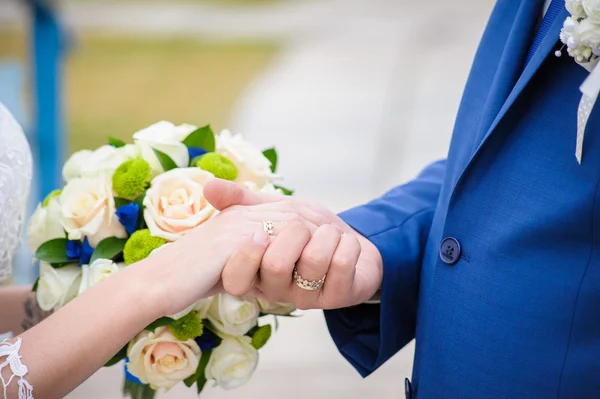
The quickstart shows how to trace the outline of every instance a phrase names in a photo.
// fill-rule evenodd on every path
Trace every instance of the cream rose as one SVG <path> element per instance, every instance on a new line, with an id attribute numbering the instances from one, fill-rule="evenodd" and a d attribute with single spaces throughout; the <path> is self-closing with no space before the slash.
<path id="1" fill-rule="evenodd" d="M 27 235 L 27 241 L 29 249 L 34 253 L 45 242 L 53 239 L 65 237 L 65 232 L 61 222 L 61 209 L 58 197 L 53 197 L 48 202 L 47 206 L 39 204 L 29 221 Z"/>
<path id="2" fill-rule="evenodd" d="M 195 373 L 199 363 L 201 355 L 200 348 L 194 340 L 178 341 L 169 331 L 168 327 L 159 327 L 154 332 L 144 331 L 139 334 L 130 342 L 127 352 L 128 360 L 127 366 L 130 373 L 140 379 L 143 383 L 148 384 L 154 389 L 162 388 L 169 389 Z"/>
<path id="3" fill-rule="evenodd" d="M 234 135 L 228 130 L 223 130 L 216 138 L 216 152 L 225 156 L 235 164 L 238 170 L 238 174 L 236 182 L 241 183 L 251 182 L 255 184 L 260 188 L 268 182 L 278 177 L 271 172 L 271 163 L 263 154 L 260 150 L 252 145 L 243 138 L 240 134 Z"/>
<path id="4" fill-rule="evenodd" d="M 125 263 L 117 264 L 111 260 L 105 259 L 96 259 L 91 265 L 82 265 L 82 278 L 78 294 L 80 295 L 88 289 L 109 277 L 123 269 L 125 267 Z"/>
<path id="5" fill-rule="evenodd" d="M 61 213 L 63 227 L 67 232 L 69 240 L 78 240 L 87 237 L 91 246 L 96 247 L 99 242 L 108 237 L 127 238 L 127 233 L 115 214 L 115 205 L 112 193 L 112 186 L 110 176 L 103 174 L 93 178 L 77 178 L 70 181 L 64 188 L 60 196 Z"/>
<path id="6" fill-rule="evenodd" d="M 241 337 L 225 337 L 217 348 L 213 350 L 205 371 L 205 375 L 208 380 L 214 380 L 218 385 L 227 390 L 239 387 L 248 381 L 257 367 L 259 357 L 258 352 L 251 344 L 251 339 L 246 336 Z"/>
<path id="7" fill-rule="evenodd" d="M 63 178 L 68 182 L 76 178 L 85 177 L 94 177 L 104 173 L 111 175 L 122 163 L 139 155 L 141 150 L 135 145 L 129 144 L 119 148 L 108 145 L 101 146 L 96 151 L 83 150 L 75 153 L 68 159 L 63 168 Z"/>
<path id="8" fill-rule="evenodd" d="M 584 9 L 582 4 L 582 0 L 566 0 L 565 3 L 566 8 L 575 19 L 578 19 L 586 17 L 586 13 Z"/>
<path id="9" fill-rule="evenodd" d="M 583 9 L 584 10 L 588 20 L 596 24 L 600 24 L 600 0 L 581 0 L 581 4 Z"/>
<path id="10" fill-rule="evenodd" d="M 277 302 L 271 302 L 267 300 L 261 298 L 257 298 L 257 302 L 262 313 L 266 314 L 283 315 L 287 315 L 291 313 L 296 310 L 295 305 L 287 303 Z"/>
<path id="11" fill-rule="evenodd" d="M 57 310 L 63 306 L 77 295 L 81 279 L 81 269 L 77 266 L 66 266 L 56 269 L 45 262 L 40 262 L 40 273 L 36 295 L 37 301 L 41 309 L 45 311 Z"/>
<path id="12" fill-rule="evenodd" d="M 161 174 L 152 180 L 151 187 L 147 192 L 143 203 L 145 207 L 144 218 L 152 235 L 163 238 L 170 241 L 174 241 L 191 230 L 215 215 L 216 211 L 204 198 L 203 187 L 211 179 L 215 177 L 211 174 L 198 168 L 179 168 Z"/>
<path id="13" fill-rule="evenodd" d="M 179 167 L 187 167 L 189 163 L 189 156 L 187 148 L 182 142 L 189 133 L 196 128 L 191 125 L 186 125 L 176 126 L 169 122 L 165 121 L 161 121 L 139 131 L 133 134 L 134 142 L 139 146 L 143 159 L 147 161 L 151 167 L 155 175 L 162 173 L 164 170 L 153 149 L 155 149 L 164 153 L 170 157 Z"/>
<path id="14" fill-rule="evenodd" d="M 221 294 L 213 301 L 207 315 L 208 319 L 219 332 L 229 335 L 236 336 L 241 336 L 247 333 L 250 329 L 256 325 L 260 312 L 259 306 L 255 299 L 249 298 L 240 298 L 227 294 Z"/>

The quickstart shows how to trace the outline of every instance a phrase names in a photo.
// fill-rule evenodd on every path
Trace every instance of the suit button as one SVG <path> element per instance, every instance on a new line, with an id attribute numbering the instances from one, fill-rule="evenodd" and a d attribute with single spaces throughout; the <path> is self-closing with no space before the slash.
<path id="1" fill-rule="evenodd" d="M 439 254 L 440 258 L 444 263 L 449 265 L 453 265 L 459 261 L 461 254 L 461 248 L 459 242 L 455 239 L 450 237 L 444 239 L 440 247 Z"/>
<path id="2" fill-rule="evenodd" d="M 408 399 L 412 399 L 413 397 L 413 391 L 411 383 L 409 379 L 407 378 L 405 378 L 405 398 Z"/>

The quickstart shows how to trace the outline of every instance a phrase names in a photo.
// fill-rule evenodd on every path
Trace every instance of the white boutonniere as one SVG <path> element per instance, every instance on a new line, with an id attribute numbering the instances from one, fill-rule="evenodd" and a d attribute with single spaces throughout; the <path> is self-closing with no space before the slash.
<path id="1" fill-rule="evenodd" d="M 580 65 L 591 73 L 580 87 L 582 95 L 578 110 L 576 152 L 578 163 L 582 163 L 583 142 L 586 125 L 600 91 L 600 68 L 597 68 L 600 58 L 600 0 L 565 0 L 565 6 L 571 15 L 565 19 L 560 35 L 561 42 L 566 46 L 568 54 Z M 560 57 L 563 53 L 559 49 L 554 55 Z"/>

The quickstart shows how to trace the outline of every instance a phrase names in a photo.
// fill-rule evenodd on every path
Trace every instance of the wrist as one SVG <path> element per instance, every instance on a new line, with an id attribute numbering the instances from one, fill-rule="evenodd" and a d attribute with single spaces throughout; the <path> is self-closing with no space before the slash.
<path id="1" fill-rule="evenodd" d="M 151 268 L 146 259 L 129 266 L 122 273 L 123 277 L 127 277 L 127 290 L 130 294 L 130 300 L 136 304 L 137 310 L 144 321 L 148 324 L 164 316 L 165 316 L 164 305 L 164 284 L 156 283 L 162 280 L 156 276 L 157 273 Z"/>

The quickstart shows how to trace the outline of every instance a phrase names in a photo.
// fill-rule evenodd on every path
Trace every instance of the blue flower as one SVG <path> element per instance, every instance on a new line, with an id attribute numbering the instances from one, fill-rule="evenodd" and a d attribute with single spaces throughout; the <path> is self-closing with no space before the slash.
<path id="1" fill-rule="evenodd" d="M 195 342 L 200 346 L 201 351 L 205 351 L 212 350 L 220 344 L 221 339 L 211 331 L 205 327 L 203 334 L 199 337 L 195 338 Z"/>
<path id="2" fill-rule="evenodd" d="M 142 385 L 144 384 L 137 378 L 128 371 L 127 364 L 129 361 L 128 357 L 127 359 L 126 357 L 125 360 L 124 365 L 125 377 L 127 381 Z"/>
<path id="3" fill-rule="evenodd" d="M 88 237 L 85 237 L 82 244 L 81 249 L 81 255 L 79 265 L 89 264 L 92 255 L 95 249 L 91 247 L 88 241 Z"/>
<path id="4" fill-rule="evenodd" d="M 197 157 L 198 157 L 207 153 L 208 152 L 204 149 L 200 147 L 188 147 L 188 149 L 189 159 L 192 160 Z"/>
<path id="5" fill-rule="evenodd" d="M 78 240 L 69 240 L 68 242 L 67 240 L 66 250 L 66 254 L 68 259 L 71 260 L 76 260 L 80 259 L 81 255 L 81 242 Z"/>
<path id="6" fill-rule="evenodd" d="M 127 204 L 120 207 L 116 210 L 116 214 L 120 222 L 125 228 L 129 235 L 131 235 L 135 232 L 138 220 L 140 207 L 138 204 L 132 202 L 132 203 Z"/>
<path id="7" fill-rule="evenodd" d="M 79 266 L 84 264 L 88 264 L 95 249 L 91 247 L 87 238 L 85 236 L 83 242 L 76 240 L 71 240 L 67 241 L 66 250 L 67 258 L 72 261 L 79 260 Z"/>

